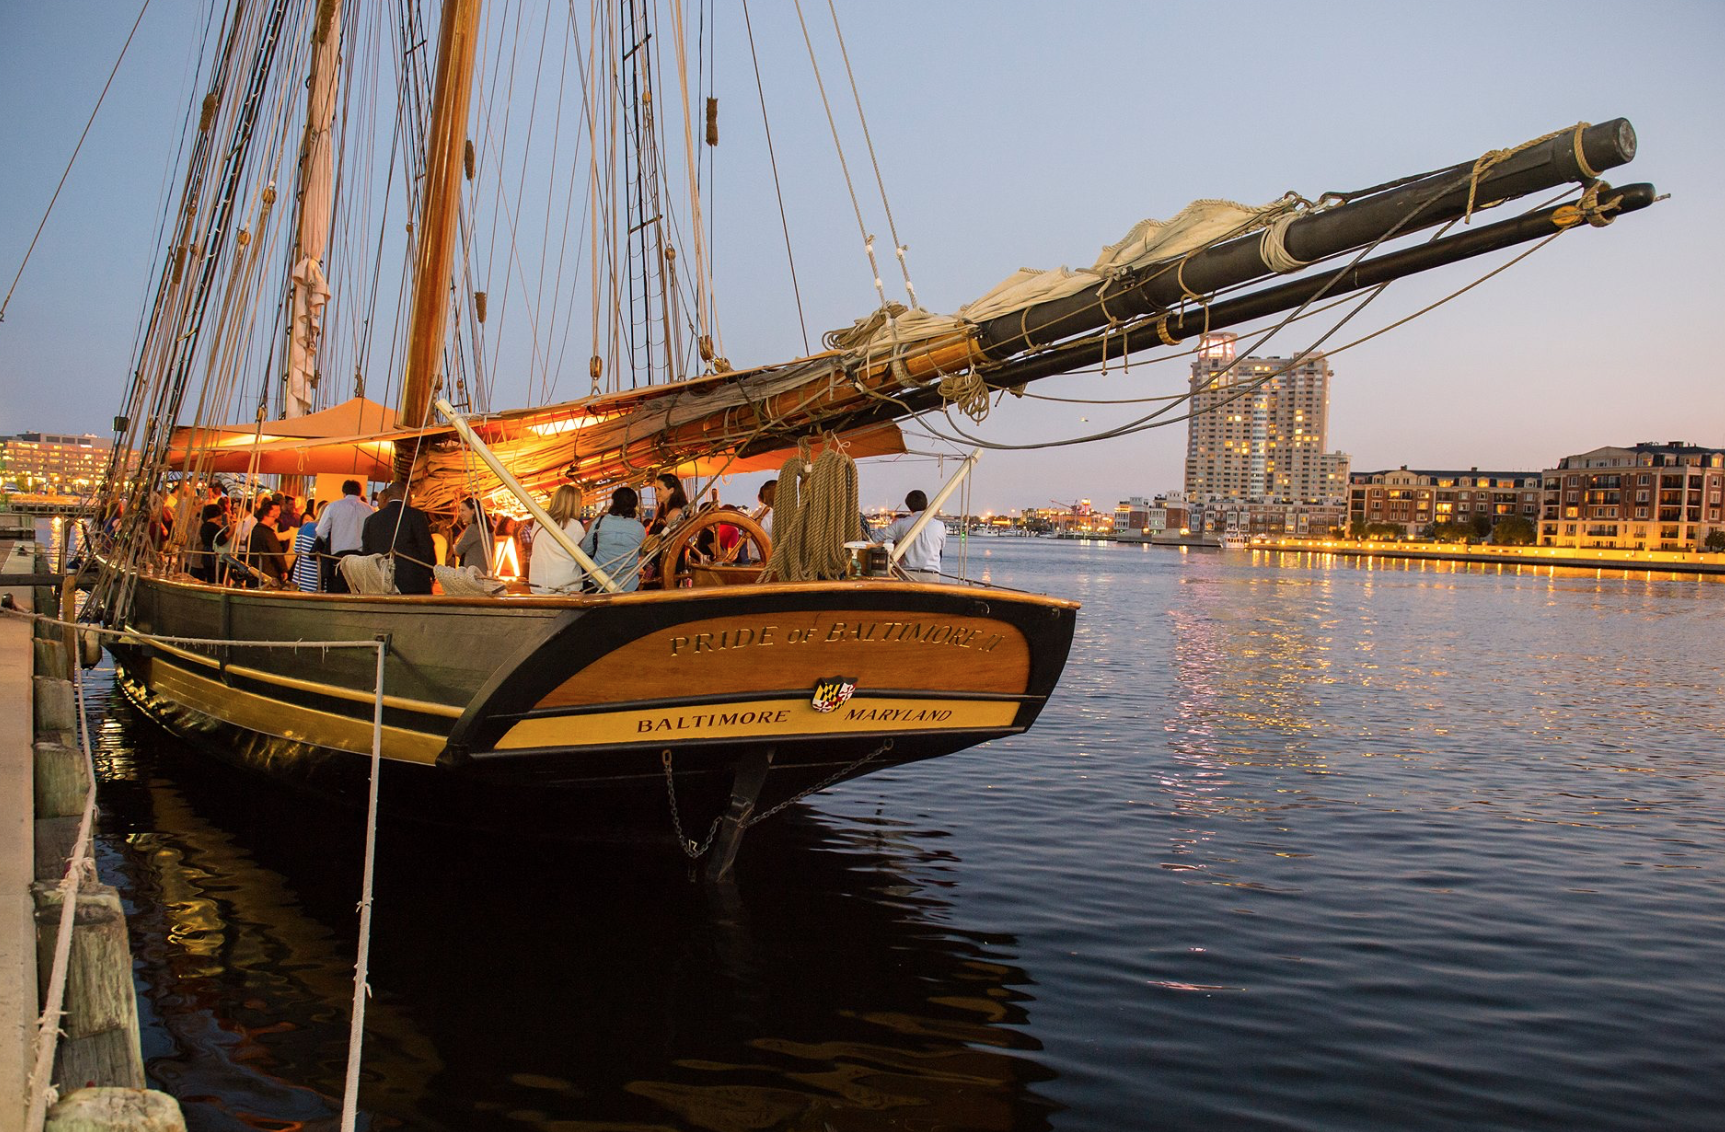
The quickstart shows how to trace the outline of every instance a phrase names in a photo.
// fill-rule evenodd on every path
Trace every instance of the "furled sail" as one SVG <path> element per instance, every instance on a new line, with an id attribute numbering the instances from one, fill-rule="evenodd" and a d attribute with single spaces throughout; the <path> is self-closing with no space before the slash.
<path id="1" fill-rule="evenodd" d="M 324 310 L 331 296 L 323 266 L 329 236 L 333 198 L 333 147 L 332 128 L 336 101 L 341 19 L 340 0 L 321 0 L 313 31 L 313 51 L 307 121 L 302 163 L 297 241 L 298 257 L 291 273 L 291 327 L 283 415 L 292 418 L 311 413 L 317 379 L 317 357 Z"/>

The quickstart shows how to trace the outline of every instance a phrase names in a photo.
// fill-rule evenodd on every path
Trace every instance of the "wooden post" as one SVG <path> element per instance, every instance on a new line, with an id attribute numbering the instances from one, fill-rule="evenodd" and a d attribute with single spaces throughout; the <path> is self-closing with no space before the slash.
<path id="1" fill-rule="evenodd" d="M 163 1093 L 140 1089 L 109 1087 L 79 1088 L 60 1100 L 48 1111 L 45 1132 L 185 1132 L 186 1123 L 176 1100 Z"/>
<path id="2" fill-rule="evenodd" d="M 35 863 L 33 880 L 49 884 L 57 884 L 64 876 L 77 844 L 82 815 L 80 813 L 63 817 L 39 818 L 35 821 L 32 840 Z M 91 846 L 87 842 L 85 850 L 86 859 L 93 859 Z"/>
<path id="3" fill-rule="evenodd" d="M 66 668 L 65 662 L 64 645 L 61 641 L 37 637 L 32 641 L 33 653 L 34 675 L 46 677 L 60 677 Z"/>
<path id="4" fill-rule="evenodd" d="M 107 885 L 85 884 L 78 893 L 58 1047 L 56 1051 L 54 1081 L 63 1089 L 95 1084 L 142 1088 L 144 1081 L 131 959 L 124 915 L 117 890 Z M 32 886 L 37 908 L 38 994 L 46 993 L 64 896 L 55 885 L 39 883 Z"/>
<path id="5" fill-rule="evenodd" d="M 76 605 L 77 587 L 75 578 L 68 576 L 62 579 L 59 596 L 59 619 L 67 624 L 60 630 L 65 650 L 65 662 L 59 674 L 70 680 L 78 679 L 78 636 L 76 628 L 70 627 L 76 622 Z"/>
<path id="6" fill-rule="evenodd" d="M 71 682 L 61 678 L 50 678 L 38 676 L 33 679 L 34 692 L 35 730 L 39 734 L 69 731 L 75 735 L 77 730 L 77 712 L 75 695 Z"/>
<path id="7" fill-rule="evenodd" d="M 35 774 L 34 789 L 35 815 L 37 819 L 81 816 L 90 786 L 84 755 L 80 749 L 52 742 L 35 742 L 34 747 Z"/>

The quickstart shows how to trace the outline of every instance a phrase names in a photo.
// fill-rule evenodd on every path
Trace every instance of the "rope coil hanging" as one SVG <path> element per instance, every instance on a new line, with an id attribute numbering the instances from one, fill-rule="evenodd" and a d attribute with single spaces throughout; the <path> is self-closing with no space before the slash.
<path id="1" fill-rule="evenodd" d="M 779 475 L 774 504 L 773 543 L 771 555 L 760 580 L 807 581 L 841 579 L 848 574 L 851 559 L 843 543 L 862 539 L 858 474 L 855 461 L 843 452 L 835 436 L 829 435 L 820 456 L 811 462 L 812 445 L 806 437 L 799 442 L 799 454 L 785 463 Z"/>

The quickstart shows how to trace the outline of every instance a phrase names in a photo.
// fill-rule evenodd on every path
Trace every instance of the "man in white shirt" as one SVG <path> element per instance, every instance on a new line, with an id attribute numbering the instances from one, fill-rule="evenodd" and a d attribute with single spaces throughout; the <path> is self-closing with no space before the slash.
<path id="1" fill-rule="evenodd" d="M 944 524 L 937 516 L 933 516 L 900 557 L 899 564 L 915 581 L 941 582 L 940 562 L 947 531 Z M 874 542 L 899 544 L 927 508 L 927 496 L 920 490 L 913 490 L 906 497 L 905 504 L 910 514 L 893 522 L 874 536 Z"/>
<path id="2" fill-rule="evenodd" d="M 322 560 L 321 574 L 324 592 L 344 593 L 350 592 L 335 565 L 334 558 L 361 552 L 365 521 L 374 511 L 364 499 L 360 483 L 354 479 L 343 482 L 343 496 L 328 505 L 319 517 L 316 528 L 317 537 L 327 543 L 329 557 Z"/>

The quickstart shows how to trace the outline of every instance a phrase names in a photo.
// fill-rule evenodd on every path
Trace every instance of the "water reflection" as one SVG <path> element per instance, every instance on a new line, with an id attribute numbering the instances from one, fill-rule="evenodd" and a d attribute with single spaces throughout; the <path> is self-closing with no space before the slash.
<path id="1" fill-rule="evenodd" d="M 958 928 L 937 884 L 946 854 L 928 833 L 880 819 L 837 825 L 803 814 L 756 829 L 736 888 L 701 886 L 661 853 L 514 846 L 386 828 L 380 840 L 363 1102 L 379 1128 L 697 1128 L 704 1129 L 1045 1128 L 1057 1106 L 1036 1089 L 1051 1076 L 1026 1031 L 1032 978 L 1015 962 L 1013 937 Z M 111 705 L 102 726 L 103 866 L 131 903 L 150 1075 L 181 1100 L 193 1128 L 334 1128 L 343 1073 L 361 832 L 349 816 L 313 808 L 179 749 L 121 702 Z"/>

